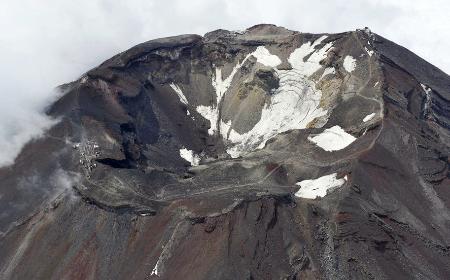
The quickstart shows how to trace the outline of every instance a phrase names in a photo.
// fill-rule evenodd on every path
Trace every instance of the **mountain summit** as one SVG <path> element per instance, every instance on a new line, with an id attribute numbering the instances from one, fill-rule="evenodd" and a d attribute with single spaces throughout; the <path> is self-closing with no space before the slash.
<path id="1" fill-rule="evenodd" d="M 218 30 L 203 35 L 185 35 L 148 41 L 115 56 L 85 74 L 78 80 L 58 87 L 64 95 L 48 108 L 48 114 L 59 121 L 44 136 L 27 144 L 12 166 L 0 169 L 0 279 L 450 279 L 450 77 L 409 51 L 365 29 L 337 34 L 316 34 L 302 33 L 271 25 L 258 25 L 241 32 Z"/>

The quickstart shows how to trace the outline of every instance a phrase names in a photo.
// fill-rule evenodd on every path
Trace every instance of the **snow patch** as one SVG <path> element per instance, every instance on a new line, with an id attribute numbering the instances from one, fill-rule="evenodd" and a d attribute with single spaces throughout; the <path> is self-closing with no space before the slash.
<path id="1" fill-rule="evenodd" d="M 154 275 L 159 277 L 160 275 L 158 273 L 158 268 L 160 261 L 161 260 L 158 260 L 153 269 L 150 275 L 152 276 Z"/>
<path id="2" fill-rule="evenodd" d="M 179 153 L 182 158 L 191 163 L 191 166 L 198 166 L 200 162 L 200 156 L 194 153 L 194 151 L 183 148 L 184 149 L 180 149 Z"/>
<path id="3" fill-rule="evenodd" d="M 348 55 L 344 58 L 344 60 L 343 65 L 345 70 L 350 73 L 355 70 L 356 66 L 356 61 L 352 56 Z"/>
<path id="4" fill-rule="evenodd" d="M 278 56 L 274 55 L 272 55 L 266 47 L 262 46 L 258 46 L 256 50 L 250 55 L 252 55 L 256 58 L 258 62 L 267 66 L 275 67 L 281 64 L 281 60 Z"/>
<path id="5" fill-rule="evenodd" d="M 323 197 L 333 190 L 337 188 L 342 186 L 346 181 L 346 177 L 343 179 L 337 179 L 337 173 L 327 175 L 323 176 L 316 179 L 306 180 L 296 183 L 301 188 L 295 194 L 295 196 L 305 198 L 311 199 L 315 199 L 318 197 Z"/>
<path id="6" fill-rule="evenodd" d="M 217 123 L 219 115 L 219 113 L 217 107 L 207 106 L 201 105 L 196 107 L 197 112 L 210 122 L 210 127 L 208 130 L 208 134 L 212 136 L 215 132 L 217 129 Z"/>
<path id="7" fill-rule="evenodd" d="M 374 51 L 372 50 L 370 50 L 366 47 L 364 47 L 366 52 L 367 52 L 370 57 L 373 55 Z"/>
<path id="8" fill-rule="evenodd" d="M 325 44 L 325 46 L 318 50 L 315 50 L 315 47 L 328 37 L 324 35 L 312 43 L 310 42 L 304 44 L 292 52 L 288 60 L 292 67 L 302 73 L 303 75 L 308 76 L 312 75 L 315 72 L 322 67 L 319 62 L 326 57 L 328 50 L 332 47 L 332 43 Z M 309 55 L 308 59 L 304 62 L 304 58 Z"/>
<path id="9" fill-rule="evenodd" d="M 178 96 L 180 100 L 183 104 L 188 105 L 188 102 L 180 87 L 177 85 L 173 83 L 171 83 L 170 86 L 176 93 Z"/>
<path id="10" fill-rule="evenodd" d="M 372 113 L 368 115 L 363 118 L 363 122 L 366 122 L 372 119 L 375 115 L 375 113 Z"/>
<path id="11" fill-rule="evenodd" d="M 374 85 L 373 87 L 375 87 L 379 84 L 378 80 Z"/>
<path id="12" fill-rule="evenodd" d="M 340 126 L 336 125 L 328 129 L 325 129 L 324 132 L 312 137 L 308 137 L 308 140 L 315 143 L 318 146 L 327 151 L 333 151 L 340 150 L 346 147 L 356 140 L 355 137 L 345 132 Z"/>
<path id="13" fill-rule="evenodd" d="M 233 69 L 229 76 L 225 79 L 223 79 L 222 74 L 222 69 L 220 68 L 215 68 L 215 74 L 213 77 L 212 84 L 216 92 L 216 104 L 219 104 L 226 91 L 227 91 L 231 84 L 232 80 L 234 76 L 240 68 L 243 63 L 244 63 L 246 59 L 244 59 L 244 60 L 241 64 L 237 64 Z"/>

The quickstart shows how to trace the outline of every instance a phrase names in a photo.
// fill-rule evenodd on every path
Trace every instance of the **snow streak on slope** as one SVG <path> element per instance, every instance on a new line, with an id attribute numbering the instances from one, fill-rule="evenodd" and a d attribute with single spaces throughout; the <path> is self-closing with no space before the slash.
<path id="1" fill-rule="evenodd" d="M 327 151 L 333 151 L 340 150 L 346 147 L 356 140 L 355 137 L 345 132 L 340 126 L 336 125 L 328 129 L 326 129 L 321 133 L 313 137 L 308 137 L 308 140 L 312 141 L 318 146 Z"/>
<path id="2" fill-rule="evenodd" d="M 235 66 L 229 76 L 224 80 L 222 76 L 222 71 L 219 67 L 215 69 L 215 75 L 212 79 L 212 84 L 216 92 L 216 104 L 211 106 L 207 106 L 201 105 L 196 108 L 197 112 L 201 114 L 204 118 L 210 121 L 210 127 L 208 131 L 208 135 L 213 135 L 217 130 L 219 114 L 219 105 L 221 100 L 226 92 L 230 86 L 233 78 L 237 72 L 240 68 L 245 62 L 251 54 L 250 54 L 240 63 Z"/>
<path id="3" fill-rule="evenodd" d="M 315 47 L 321 43 L 328 36 L 322 36 L 313 43 L 309 42 L 304 44 L 292 52 L 288 60 L 293 68 L 305 76 L 309 76 L 311 75 L 322 67 L 319 62 L 326 57 L 327 53 L 332 46 L 332 43 L 327 43 L 325 46 L 318 50 L 315 50 Z M 304 62 L 304 58 L 308 56 L 310 55 L 308 59 Z"/>
<path id="4" fill-rule="evenodd" d="M 421 84 L 421 86 L 425 94 L 426 99 L 425 102 L 424 110 L 424 114 L 428 114 L 431 104 L 431 92 L 432 92 L 431 88 L 430 88 L 423 84 Z"/>
<path id="5" fill-rule="evenodd" d="M 366 47 L 364 47 L 365 51 L 367 52 L 369 56 L 371 56 L 375 53 L 374 52 L 373 50 L 370 50 Z"/>
<path id="6" fill-rule="evenodd" d="M 372 113 L 368 115 L 363 118 L 363 122 L 367 122 L 371 120 L 375 115 L 375 113 Z"/>
<path id="7" fill-rule="evenodd" d="M 219 115 L 218 108 L 217 106 L 207 106 L 201 105 L 196 107 L 197 112 L 210 122 L 210 127 L 208 130 L 208 134 L 210 135 L 214 135 L 214 134 L 217 129 L 217 123 Z"/>
<path id="8" fill-rule="evenodd" d="M 337 179 L 337 173 L 327 175 L 323 176 L 316 179 L 308 180 L 304 180 L 295 184 L 301 187 L 298 192 L 295 193 L 295 196 L 304 198 L 313 199 L 327 195 L 327 192 L 339 187 L 343 185 L 347 181 L 344 179 Z"/>
<path id="9" fill-rule="evenodd" d="M 154 275 L 159 277 L 159 274 L 158 269 L 159 263 L 160 261 L 158 260 L 153 269 L 151 272 L 150 276 L 154 276 Z"/>
<path id="10" fill-rule="evenodd" d="M 188 105 L 188 102 L 182 91 L 176 84 L 172 83 L 171 82 L 170 86 L 176 93 L 178 96 L 180 100 L 183 104 Z"/>

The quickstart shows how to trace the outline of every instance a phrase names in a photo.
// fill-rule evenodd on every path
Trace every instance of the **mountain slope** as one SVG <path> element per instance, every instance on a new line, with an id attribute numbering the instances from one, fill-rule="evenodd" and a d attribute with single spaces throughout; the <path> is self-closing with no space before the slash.
<path id="1" fill-rule="evenodd" d="M 449 171 L 450 127 L 450 77 L 403 48 L 365 29 L 337 34 L 315 34 L 301 33 L 270 25 L 258 25 L 241 32 L 218 30 L 201 36 L 185 35 L 149 41 L 113 57 L 75 81 L 60 87 L 64 94 L 47 112 L 60 121 L 42 138 L 29 143 L 12 166 L 0 170 L 0 274 L 2 279 L 305 279 L 447 279 L 450 275 L 450 175 Z"/>

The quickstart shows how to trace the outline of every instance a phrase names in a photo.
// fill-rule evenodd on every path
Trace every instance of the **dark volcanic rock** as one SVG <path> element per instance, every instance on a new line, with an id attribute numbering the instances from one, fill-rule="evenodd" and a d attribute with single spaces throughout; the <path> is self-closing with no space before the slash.
<path id="1" fill-rule="evenodd" d="M 203 36 L 187 35 L 149 41 L 113 57 L 72 83 L 60 87 L 65 94 L 49 108 L 48 114 L 61 120 L 41 138 L 28 143 L 12 166 L 0 169 L 0 279 L 387 279 L 450 279 L 450 77 L 405 49 L 365 29 L 339 34 L 312 34 L 296 32 L 272 25 L 257 25 L 242 32 L 214 31 Z"/>

